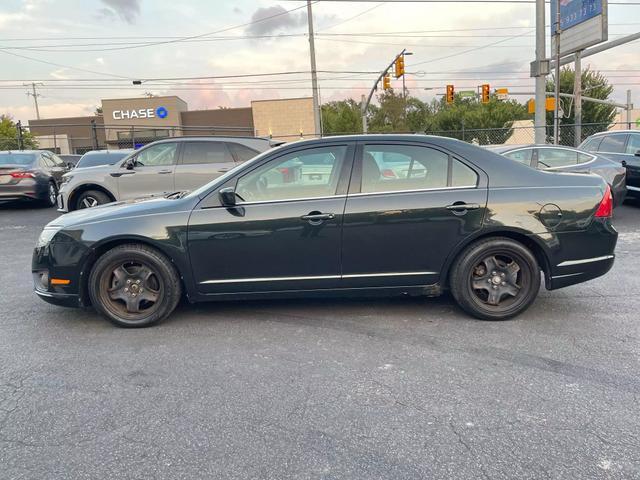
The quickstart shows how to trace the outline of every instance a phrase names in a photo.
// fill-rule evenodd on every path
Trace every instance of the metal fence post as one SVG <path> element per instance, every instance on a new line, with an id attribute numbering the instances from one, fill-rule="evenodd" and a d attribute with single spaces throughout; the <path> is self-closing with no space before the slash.
<path id="1" fill-rule="evenodd" d="M 24 150 L 24 146 L 23 133 L 21 121 L 16 122 L 17 137 L 18 145 L 19 150 Z"/>
<path id="2" fill-rule="evenodd" d="M 56 129 L 54 125 L 53 130 L 53 139 L 54 149 L 54 153 L 58 153 L 57 150 L 57 142 Z"/>
<path id="3" fill-rule="evenodd" d="M 92 142 L 94 150 L 96 150 L 99 148 L 99 144 L 97 134 L 97 128 L 95 119 L 91 119 L 91 126 Z"/>
<path id="4" fill-rule="evenodd" d="M 131 126 L 131 136 L 132 148 L 135 149 L 135 127 L 133 126 Z"/>

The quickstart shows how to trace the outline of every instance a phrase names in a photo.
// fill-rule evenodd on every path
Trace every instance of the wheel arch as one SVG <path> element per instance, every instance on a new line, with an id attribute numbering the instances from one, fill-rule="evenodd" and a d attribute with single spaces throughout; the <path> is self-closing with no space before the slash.
<path id="1" fill-rule="evenodd" d="M 103 186 L 98 184 L 92 183 L 87 183 L 76 186 L 69 195 L 67 202 L 69 206 L 73 205 L 75 211 L 76 207 L 75 202 L 77 201 L 77 197 L 82 193 L 91 190 L 96 190 L 101 192 L 108 196 L 112 202 L 116 201 L 116 197 L 110 190 Z"/>
<path id="2" fill-rule="evenodd" d="M 470 245 L 480 240 L 495 237 L 503 237 L 511 239 L 520 243 L 526 247 L 532 252 L 544 274 L 545 278 L 545 285 L 549 285 L 551 267 L 546 249 L 541 240 L 532 235 L 516 229 L 496 229 L 489 231 L 483 231 L 478 234 L 467 239 L 459 244 L 448 256 L 442 269 L 444 276 L 439 280 L 442 286 L 448 288 L 451 269 L 455 261 L 466 249 Z"/>
<path id="3" fill-rule="evenodd" d="M 186 287 L 185 276 L 182 268 L 175 260 L 172 254 L 161 244 L 147 237 L 136 235 L 121 235 L 121 236 L 106 238 L 92 245 L 82 262 L 79 291 L 80 295 L 81 303 L 86 306 L 90 305 L 90 301 L 88 291 L 88 280 L 90 273 L 98 259 L 108 251 L 120 245 L 129 244 L 135 244 L 144 245 L 158 251 L 167 258 L 177 271 L 182 288 L 183 294 L 188 294 Z"/>

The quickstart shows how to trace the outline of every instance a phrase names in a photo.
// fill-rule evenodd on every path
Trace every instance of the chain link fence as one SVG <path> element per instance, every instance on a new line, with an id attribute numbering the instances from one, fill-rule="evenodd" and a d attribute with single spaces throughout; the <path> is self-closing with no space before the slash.
<path id="1" fill-rule="evenodd" d="M 166 127 L 124 126 L 103 125 L 93 121 L 82 124 L 43 124 L 26 127 L 18 122 L 15 148 L 24 149 L 25 132 L 29 132 L 36 142 L 39 148 L 53 151 L 60 154 L 83 154 L 90 150 L 105 149 L 136 149 L 157 140 L 179 136 L 254 136 L 253 128 L 244 126 L 170 126 Z M 532 123 L 527 125 L 518 124 L 510 127 L 500 128 L 445 130 L 429 130 L 422 132 L 387 132 L 390 133 L 422 133 L 454 138 L 479 145 L 520 144 L 531 144 L 535 142 L 535 130 Z M 578 134 L 575 125 L 561 125 L 559 129 L 559 145 L 577 146 L 585 139 L 595 133 L 610 130 L 632 129 L 636 125 L 625 123 L 614 123 L 582 124 Z M 303 135 L 299 132 L 271 137 L 274 141 L 287 142 L 299 140 Z M 553 127 L 548 125 L 545 129 L 546 143 L 553 143 Z"/>

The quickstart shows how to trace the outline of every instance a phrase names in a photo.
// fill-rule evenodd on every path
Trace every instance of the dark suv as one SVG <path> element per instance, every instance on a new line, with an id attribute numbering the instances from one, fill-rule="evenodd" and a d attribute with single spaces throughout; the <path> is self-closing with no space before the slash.
<path id="1" fill-rule="evenodd" d="M 628 195 L 636 198 L 640 198 L 640 131 L 634 130 L 622 130 L 597 133 L 586 139 L 579 147 L 582 150 L 597 152 L 601 155 L 615 161 L 622 163 L 626 168 L 627 173 L 626 180 Z"/>

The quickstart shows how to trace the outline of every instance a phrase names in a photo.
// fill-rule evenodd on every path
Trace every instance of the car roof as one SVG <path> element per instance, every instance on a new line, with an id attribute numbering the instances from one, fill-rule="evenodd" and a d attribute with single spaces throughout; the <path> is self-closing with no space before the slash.
<path id="1" fill-rule="evenodd" d="M 87 152 L 86 151 L 84 155 L 97 154 L 111 154 L 122 153 L 126 154 L 130 153 L 134 151 L 133 149 L 126 149 L 108 150 L 104 149 L 106 150 L 92 150 Z"/>
<path id="2" fill-rule="evenodd" d="M 14 154 L 18 153 L 33 154 L 38 154 L 44 152 L 52 153 L 47 150 L 19 150 L 15 149 L 17 150 L 8 150 L 0 151 L 0 154 Z"/>
<path id="3" fill-rule="evenodd" d="M 640 130 L 625 129 L 623 130 L 612 130 L 600 132 L 596 132 L 590 136 L 603 136 L 617 134 L 625 134 L 629 133 L 640 134 Z"/>
<path id="4" fill-rule="evenodd" d="M 158 143 L 177 140 L 182 141 L 188 141 L 192 140 L 197 141 L 211 141 L 215 142 L 220 141 L 224 141 L 255 140 L 269 142 L 273 140 L 265 137 L 239 136 L 193 136 L 188 135 L 184 136 L 177 136 L 159 139 L 152 143 Z"/>

